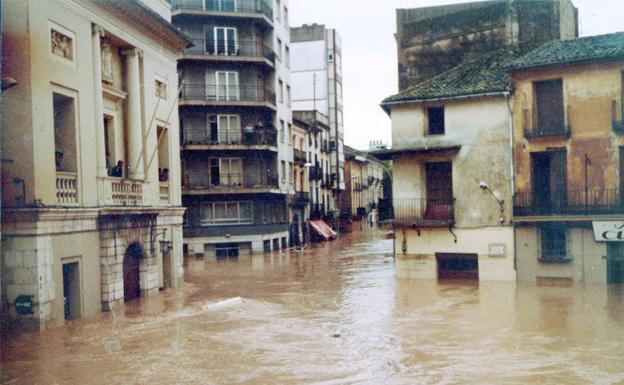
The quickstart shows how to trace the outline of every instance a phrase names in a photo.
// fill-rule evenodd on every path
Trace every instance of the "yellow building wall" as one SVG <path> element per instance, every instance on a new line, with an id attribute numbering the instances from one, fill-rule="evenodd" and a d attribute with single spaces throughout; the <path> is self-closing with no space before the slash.
<path id="1" fill-rule="evenodd" d="M 454 242 L 454 238 L 447 228 L 433 229 L 421 229 L 417 231 L 413 229 L 395 229 L 395 250 L 398 276 L 425 279 L 437 279 L 437 265 L 435 253 L 465 253 L 478 255 L 479 280 L 488 281 L 515 281 L 514 256 L 514 240 L 513 229 L 509 226 L 472 229 L 453 229 L 453 233 L 457 236 L 457 242 Z M 490 255 L 490 248 L 491 244 L 504 245 L 506 252 L 504 256 Z M 404 253 L 403 245 L 407 246 Z"/>
<path id="2" fill-rule="evenodd" d="M 568 190 L 584 189 L 584 161 L 586 153 L 590 158 L 591 162 L 588 174 L 589 187 L 597 188 L 616 189 L 618 181 L 618 146 L 624 145 L 624 136 L 616 134 L 612 129 L 612 101 L 621 101 L 622 89 L 622 80 L 621 73 L 624 69 L 624 62 L 600 63 L 553 68 L 546 70 L 527 70 L 514 75 L 515 92 L 514 107 L 514 162 L 516 191 L 531 191 L 531 152 L 545 151 L 549 148 L 565 148 L 567 152 Z M 528 141 L 524 136 L 524 126 L 531 127 L 534 104 L 533 82 L 551 79 L 563 79 L 564 111 L 565 119 L 571 130 L 571 139 L 556 139 L 552 138 Z M 528 123 L 523 117 L 523 109 L 530 109 Z"/>

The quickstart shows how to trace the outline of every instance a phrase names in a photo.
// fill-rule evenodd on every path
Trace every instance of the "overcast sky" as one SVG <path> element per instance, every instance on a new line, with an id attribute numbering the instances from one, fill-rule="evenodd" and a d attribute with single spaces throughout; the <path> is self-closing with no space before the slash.
<path id="1" fill-rule="evenodd" d="M 390 144 L 390 118 L 378 107 L 382 99 L 398 91 L 396 44 L 394 38 L 396 27 L 395 8 L 409 8 L 466 2 L 461 0 L 289 0 L 290 26 L 315 23 L 324 24 L 329 28 L 335 28 L 342 37 L 345 141 L 346 144 L 359 149 L 367 149 L 369 140 L 380 139 Z M 624 0 L 571 0 L 579 10 L 579 20 L 581 36 L 586 36 L 620 31 L 624 31 Z"/>

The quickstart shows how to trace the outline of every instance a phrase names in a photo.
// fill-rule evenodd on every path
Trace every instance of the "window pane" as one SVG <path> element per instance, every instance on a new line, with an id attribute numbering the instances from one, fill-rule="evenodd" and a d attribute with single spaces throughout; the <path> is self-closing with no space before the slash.
<path id="1" fill-rule="evenodd" d="M 223 220 L 227 218 L 226 205 L 223 203 L 214 203 L 214 216 L 215 220 Z"/>
<path id="2" fill-rule="evenodd" d="M 252 206 L 251 202 L 241 202 L 240 205 L 240 217 L 242 222 L 251 222 L 252 218 Z"/>

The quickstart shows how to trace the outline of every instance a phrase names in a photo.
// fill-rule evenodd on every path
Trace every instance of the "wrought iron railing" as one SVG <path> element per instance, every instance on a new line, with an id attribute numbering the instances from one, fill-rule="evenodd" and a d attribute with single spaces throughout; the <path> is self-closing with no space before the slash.
<path id="1" fill-rule="evenodd" d="M 569 190 L 555 196 L 545 197 L 541 194 L 537 194 L 532 192 L 516 192 L 514 196 L 514 214 L 518 216 L 572 215 L 595 214 L 624 213 L 624 196 L 616 189 L 591 188 L 586 190 Z"/>
<path id="2" fill-rule="evenodd" d="M 194 46 L 186 49 L 184 53 L 196 54 L 200 54 L 220 56 L 233 56 L 256 57 L 264 57 L 270 60 L 275 59 L 275 53 L 271 46 L 260 40 L 218 40 L 192 39 Z"/>
<path id="3" fill-rule="evenodd" d="M 232 102 L 241 101 L 245 101 L 268 102 L 274 105 L 276 101 L 275 94 L 272 90 L 258 86 L 244 86 L 234 85 L 224 86 L 193 84 L 184 84 L 181 90 L 181 99 L 188 100 L 230 101 Z"/>
<path id="4" fill-rule="evenodd" d="M 294 149 L 294 160 L 295 162 L 305 164 L 306 162 L 306 154 L 304 151 L 296 149 Z"/>
<path id="5" fill-rule="evenodd" d="M 426 225 L 447 225 L 453 223 L 455 219 L 454 212 L 454 198 L 396 198 L 392 200 L 392 204 L 379 208 L 380 212 L 380 218 L 399 224 L 401 223 L 411 225 L 417 224 Z"/>
<path id="6" fill-rule="evenodd" d="M 273 9 L 267 2 L 259 0 L 184 0 L 172 0 L 172 8 L 174 11 L 181 10 L 201 10 L 209 12 L 238 13 L 257 13 L 262 14 L 271 20 L 273 19 Z"/>
<path id="7" fill-rule="evenodd" d="M 206 130 L 201 130 L 201 132 L 196 132 L 199 130 L 191 130 L 185 131 L 183 143 L 185 145 L 246 145 L 250 146 L 257 145 L 262 145 L 277 146 L 277 131 L 270 129 L 262 128 L 264 129 L 255 129 L 251 131 L 239 130 L 234 130 L 218 133 L 216 139 L 207 134 Z"/>
<path id="8" fill-rule="evenodd" d="M 182 188 L 190 190 L 234 189 L 273 188 L 278 188 L 278 180 L 277 176 L 268 174 L 262 175 L 258 178 L 258 175 L 249 175 L 242 173 L 220 173 L 218 177 L 212 177 L 206 173 L 195 174 L 186 172 Z"/>
<path id="9" fill-rule="evenodd" d="M 309 179 L 312 180 L 322 180 L 323 178 L 323 168 L 317 165 L 315 166 L 310 167 L 309 174 Z"/>

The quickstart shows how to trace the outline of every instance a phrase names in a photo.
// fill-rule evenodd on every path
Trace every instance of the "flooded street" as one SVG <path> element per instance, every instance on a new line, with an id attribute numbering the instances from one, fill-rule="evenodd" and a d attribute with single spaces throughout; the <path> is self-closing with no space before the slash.
<path id="1" fill-rule="evenodd" d="M 624 290 L 621 286 L 591 285 L 567 287 L 539 287 L 509 283 L 441 282 L 396 279 L 391 240 L 384 239 L 380 231 L 349 234 L 334 242 L 314 246 L 302 253 L 278 254 L 219 261 L 189 259 L 183 288 L 170 290 L 97 317 L 68 322 L 66 326 L 42 332 L 2 337 L 2 358 L 1 379 L 3 384 L 420 384 L 624 384 Z"/>

